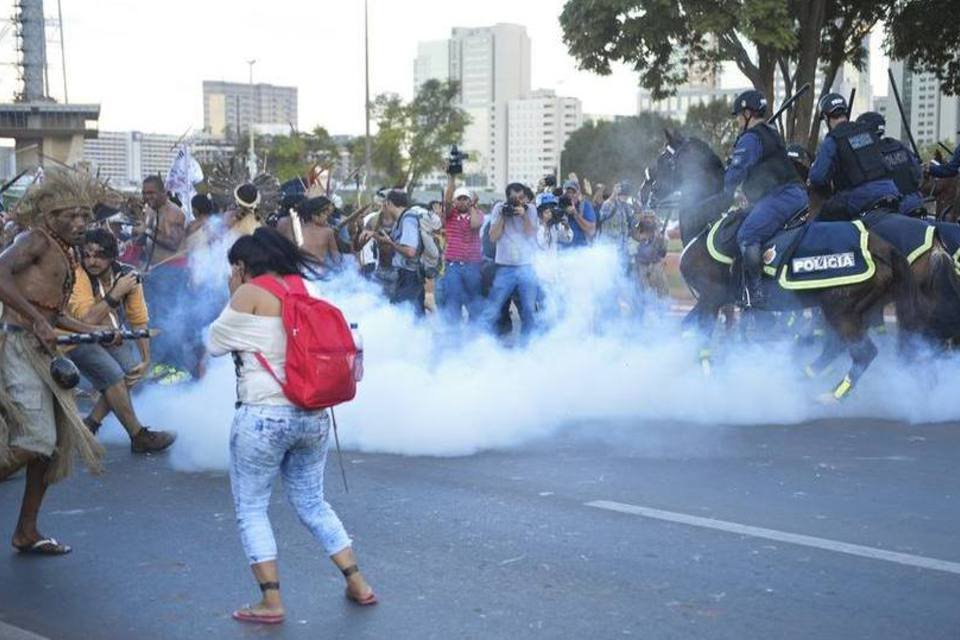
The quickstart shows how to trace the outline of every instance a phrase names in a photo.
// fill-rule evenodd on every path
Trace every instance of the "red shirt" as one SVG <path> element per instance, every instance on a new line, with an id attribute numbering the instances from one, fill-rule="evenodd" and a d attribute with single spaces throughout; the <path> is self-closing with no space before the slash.
<path id="1" fill-rule="evenodd" d="M 462 213 L 455 208 L 450 208 L 445 224 L 445 232 L 447 243 L 445 254 L 445 260 L 459 262 L 478 263 L 482 262 L 482 250 L 480 234 L 480 229 L 470 229 L 470 212 Z"/>

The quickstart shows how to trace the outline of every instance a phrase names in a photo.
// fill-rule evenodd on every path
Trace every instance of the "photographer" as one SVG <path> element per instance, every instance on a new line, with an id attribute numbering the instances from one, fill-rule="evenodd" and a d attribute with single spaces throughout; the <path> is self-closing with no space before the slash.
<path id="1" fill-rule="evenodd" d="M 117 262 L 118 247 L 115 237 L 106 229 L 94 229 L 86 232 L 84 239 L 82 266 L 78 267 L 68 307 L 70 314 L 85 323 L 97 325 L 108 325 L 118 329 L 124 328 L 123 317 L 133 329 L 146 329 L 149 318 L 140 275 L 128 265 Z M 132 451 L 136 453 L 158 452 L 168 447 L 175 441 L 175 434 L 149 430 L 140 423 L 133 409 L 129 389 L 143 378 L 150 363 L 150 344 L 148 339 L 137 340 L 138 357 L 129 341 L 116 345 L 84 344 L 71 349 L 69 356 L 81 372 L 101 395 L 84 422 L 95 434 L 104 419 L 112 410 L 130 437 Z"/>
<path id="2" fill-rule="evenodd" d="M 386 193 L 379 217 L 379 230 L 367 230 L 361 233 L 360 240 L 361 246 L 371 239 L 375 240 L 381 248 L 380 253 L 385 249 L 389 249 L 393 252 L 392 265 L 396 272 L 396 281 L 390 294 L 390 304 L 413 303 L 416 315 L 422 317 L 425 313 L 425 300 L 424 277 L 420 269 L 419 257 L 421 248 L 420 225 L 418 216 L 408 212 L 410 208 L 409 197 L 405 191 L 394 189 Z M 385 229 L 393 227 L 389 234 Z"/>
<path id="3" fill-rule="evenodd" d="M 484 215 L 477 205 L 475 195 L 465 187 L 456 188 L 456 175 L 462 174 L 462 160 L 456 162 L 453 148 L 448 166 L 448 181 L 444 196 L 443 211 L 444 228 L 447 244 L 444 256 L 445 264 L 444 276 L 439 280 L 440 308 L 446 320 L 458 325 L 462 317 L 462 309 L 466 307 L 471 323 L 478 319 L 481 309 L 481 275 L 482 251 L 480 230 L 484 221 Z"/>
<path id="4" fill-rule="evenodd" d="M 569 244 L 573 239 L 573 232 L 566 214 L 560 209 L 558 198 L 551 193 L 541 195 L 538 199 L 537 211 L 540 222 L 537 233 L 537 245 L 540 250 L 553 254 L 557 252 L 559 246 Z"/>
<path id="5" fill-rule="evenodd" d="M 631 196 L 633 189 L 629 182 L 622 181 L 615 184 L 610 195 L 603 203 L 600 209 L 600 224 L 601 230 L 598 236 L 598 240 L 615 247 L 620 251 L 621 257 L 626 258 L 628 254 L 628 242 L 635 220 L 635 213 L 634 206 Z"/>
<path id="6" fill-rule="evenodd" d="M 538 285 L 533 263 L 537 250 L 536 238 L 538 225 L 537 210 L 528 198 L 529 189 L 518 183 L 511 183 L 506 190 L 507 201 L 496 204 L 491 213 L 489 236 L 496 246 L 496 271 L 483 319 L 484 326 L 493 327 L 503 306 L 516 289 L 519 295 L 519 309 L 522 335 L 528 335 L 533 331 Z"/>
<path id="7" fill-rule="evenodd" d="M 574 235 L 573 240 L 568 246 L 573 247 L 582 247 L 588 245 L 592 240 L 596 232 L 596 214 L 590 201 L 581 197 L 579 183 L 572 179 L 566 181 L 563 185 L 564 194 L 560 198 L 560 206 L 571 221 L 571 227 Z"/>

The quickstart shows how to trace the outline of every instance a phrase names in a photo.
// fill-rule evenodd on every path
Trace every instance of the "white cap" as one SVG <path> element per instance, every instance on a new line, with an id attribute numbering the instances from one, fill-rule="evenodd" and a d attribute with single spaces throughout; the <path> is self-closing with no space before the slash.
<path id="1" fill-rule="evenodd" d="M 473 194 L 468 188 L 461 186 L 456 189 L 454 193 L 454 200 L 462 197 L 466 197 L 472 200 L 473 198 Z"/>

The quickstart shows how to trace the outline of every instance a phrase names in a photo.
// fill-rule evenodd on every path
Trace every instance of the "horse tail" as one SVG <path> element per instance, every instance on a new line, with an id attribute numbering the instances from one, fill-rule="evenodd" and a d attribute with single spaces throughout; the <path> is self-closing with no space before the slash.
<path id="1" fill-rule="evenodd" d="M 889 256 L 893 279 L 893 292 L 898 326 L 899 330 L 915 330 L 919 328 L 920 290 L 909 263 L 905 257 L 895 251 L 891 251 Z"/>

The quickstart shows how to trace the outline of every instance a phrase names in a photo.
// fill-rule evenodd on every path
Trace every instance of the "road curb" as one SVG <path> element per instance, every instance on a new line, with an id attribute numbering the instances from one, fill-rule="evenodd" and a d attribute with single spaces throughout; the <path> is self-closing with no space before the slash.
<path id="1" fill-rule="evenodd" d="M 29 631 L 11 625 L 0 621 L 0 640 L 49 640 L 47 637 L 41 636 Z"/>

